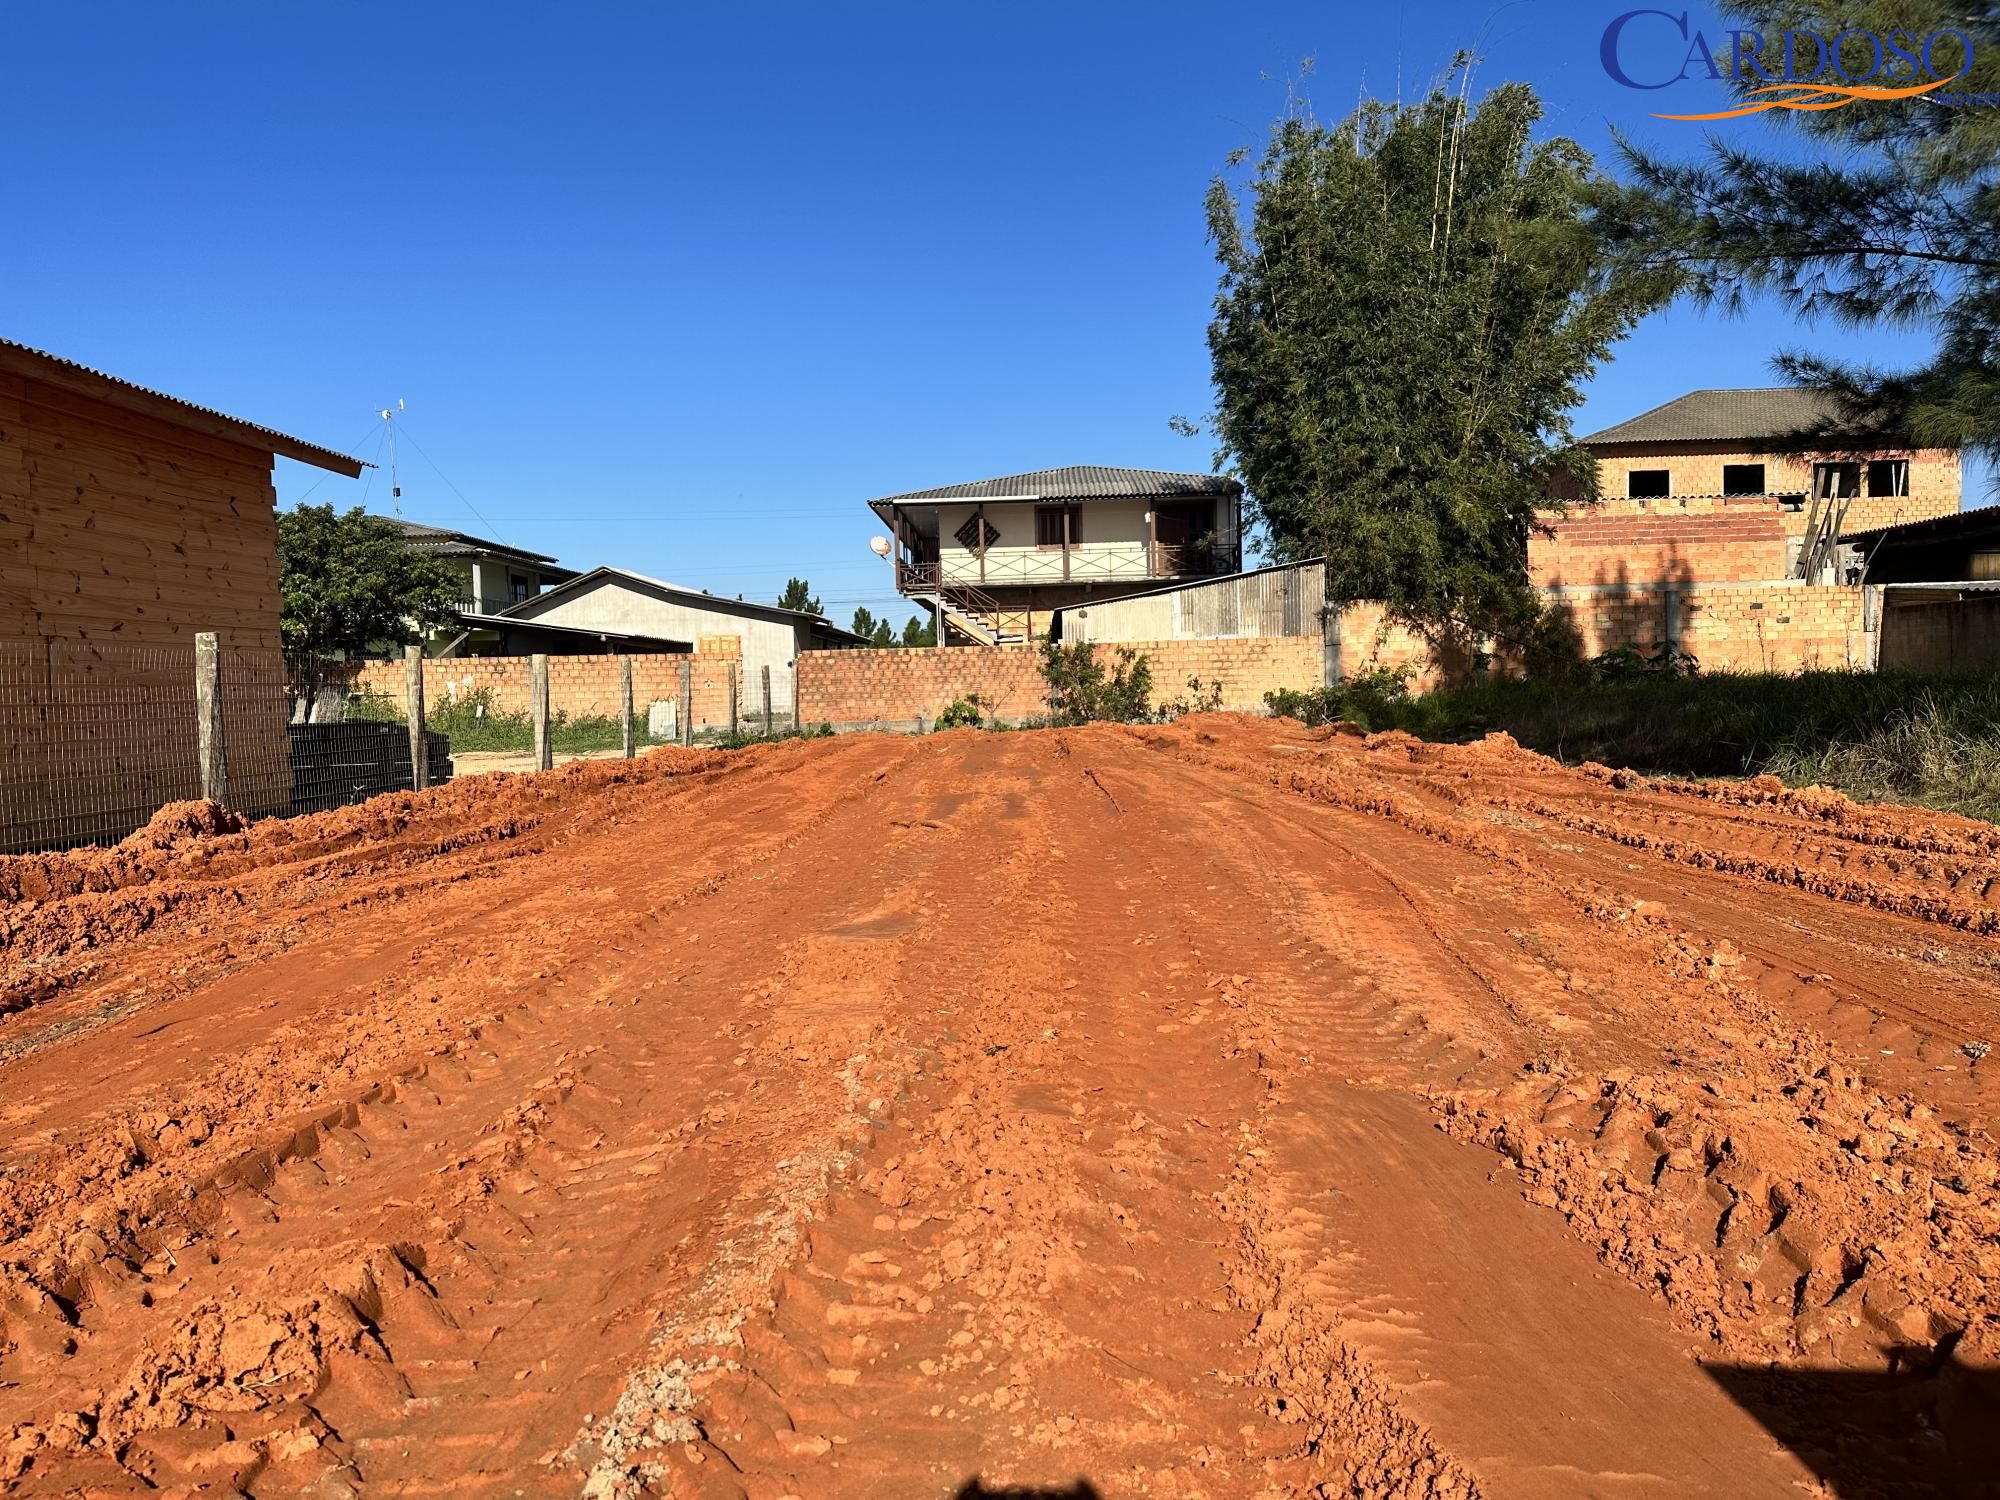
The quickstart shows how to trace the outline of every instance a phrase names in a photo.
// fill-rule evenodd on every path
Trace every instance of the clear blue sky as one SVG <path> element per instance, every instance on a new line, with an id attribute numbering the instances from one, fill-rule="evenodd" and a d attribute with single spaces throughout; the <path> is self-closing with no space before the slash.
<path id="1" fill-rule="evenodd" d="M 1302 58 L 1318 59 L 1306 90 L 1323 118 L 1345 113 L 1361 94 L 1418 93 L 1462 45 L 1484 53 L 1474 88 L 1520 77 L 1538 86 L 1555 130 L 1604 153 L 1612 125 L 1647 143 L 1695 150 L 1703 127 L 1651 120 L 1649 110 L 1714 108 L 1709 84 L 1638 94 L 1604 76 L 1597 44 L 1623 3 L 1096 3 L 515 5 L 147 4 L 13 7 L 0 134 L 9 144 L 0 264 L 0 334 L 371 459 L 378 454 L 380 405 L 408 400 L 403 449 L 404 514 L 556 554 L 573 567 L 613 563 L 722 593 L 772 599 L 790 573 L 806 576 L 843 624 L 857 602 L 896 610 L 864 500 L 898 490 L 1072 462 L 1207 469 L 1210 442 L 1173 436 L 1167 419 L 1209 409 L 1204 332 L 1216 276 L 1201 224 L 1203 188 L 1233 147 L 1259 145 Z M 1700 385 L 1772 384 L 1768 358 L 1780 346 L 1855 347 L 1854 334 L 1800 327 L 1772 309 L 1736 321 L 1680 307 L 1651 319 L 1600 374 L 1576 420 L 1584 432 Z M 280 460 L 279 498 L 388 509 L 387 477 L 351 482 Z M 1863 348 L 1916 352 L 1921 340 L 1868 334 Z M 1773 127 L 1754 119 L 1715 128 L 1763 140 Z"/>

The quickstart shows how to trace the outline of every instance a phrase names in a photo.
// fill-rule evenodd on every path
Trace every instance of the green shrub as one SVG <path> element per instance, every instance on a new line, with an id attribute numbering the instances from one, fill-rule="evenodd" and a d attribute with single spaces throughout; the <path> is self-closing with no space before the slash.
<path id="1" fill-rule="evenodd" d="M 1140 722 L 1151 719 L 1151 682 L 1149 658 L 1122 645 L 1114 648 L 1114 665 L 1108 673 L 1089 642 L 1080 642 L 1067 646 L 1050 640 L 1042 646 L 1041 671 L 1049 689 L 1052 724 L 1070 726 L 1099 721 Z"/>
<path id="2" fill-rule="evenodd" d="M 986 704 L 978 693 L 969 693 L 956 699 L 939 713 L 932 728 L 939 730 L 965 727 L 980 728 L 985 721 Z"/>
<path id="3" fill-rule="evenodd" d="M 1415 670 L 1408 666 L 1393 668 L 1376 668 L 1335 685 L 1303 691 L 1285 689 L 1266 693 L 1264 701 L 1274 715 L 1297 719 L 1311 728 L 1345 719 L 1371 730 L 1389 727 L 1409 699 L 1408 684 Z"/>
<path id="4" fill-rule="evenodd" d="M 1169 702 L 1162 707 L 1159 717 L 1164 720 L 1171 720 L 1195 713 L 1219 712 L 1223 696 L 1223 688 L 1219 680 L 1212 680 L 1205 685 L 1197 676 L 1191 676 L 1186 680 L 1187 694 Z"/>

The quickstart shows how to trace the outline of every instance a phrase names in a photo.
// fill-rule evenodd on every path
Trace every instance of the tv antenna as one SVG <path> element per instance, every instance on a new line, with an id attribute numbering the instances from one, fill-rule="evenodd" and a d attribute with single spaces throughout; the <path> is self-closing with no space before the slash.
<path id="1" fill-rule="evenodd" d="M 405 409 L 405 401 L 399 398 L 394 409 L 383 408 L 378 414 L 385 421 L 387 432 L 387 453 L 391 474 L 392 507 L 397 518 L 401 519 L 400 500 L 401 491 L 397 478 L 396 454 L 394 434 L 394 417 Z"/>

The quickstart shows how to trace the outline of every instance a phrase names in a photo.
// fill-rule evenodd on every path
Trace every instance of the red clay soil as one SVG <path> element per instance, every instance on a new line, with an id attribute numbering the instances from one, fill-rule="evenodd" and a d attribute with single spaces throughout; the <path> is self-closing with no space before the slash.
<path id="1" fill-rule="evenodd" d="M 2000 829 L 1763 783 L 1691 786 L 1559 766 L 1498 738 L 1460 749 L 1215 715 L 1166 727 L 846 739 L 486 777 L 312 818 L 241 825 L 214 807 L 175 807 L 117 850 L 0 860 L 0 1493 L 886 1496 L 1973 1496 L 2000 1493 L 2000 1094 L 1986 1050 L 2000 1024 Z"/>

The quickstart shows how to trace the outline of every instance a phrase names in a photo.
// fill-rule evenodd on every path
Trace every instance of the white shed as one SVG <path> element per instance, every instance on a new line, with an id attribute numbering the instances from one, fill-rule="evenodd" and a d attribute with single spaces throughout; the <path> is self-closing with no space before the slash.
<path id="1" fill-rule="evenodd" d="M 700 642 L 703 637 L 736 636 L 741 642 L 744 688 L 753 703 L 760 688 L 762 668 L 770 668 L 773 711 L 789 713 L 794 701 L 794 665 L 800 651 L 865 645 L 861 637 L 833 625 L 823 617 L 763 604 L 716 596 L 614 567 L 599 567 L 500 612 L 502 618 L 616 634 Z"/>

